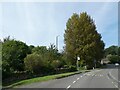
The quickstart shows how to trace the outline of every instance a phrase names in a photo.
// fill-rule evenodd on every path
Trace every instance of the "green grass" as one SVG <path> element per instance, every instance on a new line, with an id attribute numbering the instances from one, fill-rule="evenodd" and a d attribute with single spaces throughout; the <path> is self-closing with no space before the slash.
<path id="1" fill-rule="evenodd" d="M 4 87 L 2 88 L 13 88 L 18 86 L 32 83 L 38 82 L 49 81 L 47 80 L 57 79 L 69 76 L 76 74 L 81 73 L 81 70 L 80 72 L 72 72 L 59 74 L 46 76 L 34 78 L 20 81 Z M 86 72 L 89 70 L 83 70 L 82 72 Z"/>

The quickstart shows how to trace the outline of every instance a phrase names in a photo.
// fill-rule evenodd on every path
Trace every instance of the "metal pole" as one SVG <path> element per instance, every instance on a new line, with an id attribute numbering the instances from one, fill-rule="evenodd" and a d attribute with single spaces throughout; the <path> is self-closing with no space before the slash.
<path id="1" fill-rule="evenodd" d="M 78 66 L 79 68 L 78 63 L 78 59 L 77 61 L 77 70 L 79 70 L 79 69 Z"/>

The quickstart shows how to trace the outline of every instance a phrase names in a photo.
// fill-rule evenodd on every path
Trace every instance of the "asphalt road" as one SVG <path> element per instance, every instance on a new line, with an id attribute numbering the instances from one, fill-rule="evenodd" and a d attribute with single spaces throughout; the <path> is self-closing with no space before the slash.
<path id="1" fill-rule="evenodd" d="M 23 85 L 18 88 L 67 88 L 65 89 L 74 88 L 118 88 L 118 68 L 108 68 L 106 69 L 93 70 L 90 72 L 84 73 L 71 76 L 65 78 L 52 80 L 44 82 L 38 83 L 40 82 L 30 84 L 28 85 Z"/>

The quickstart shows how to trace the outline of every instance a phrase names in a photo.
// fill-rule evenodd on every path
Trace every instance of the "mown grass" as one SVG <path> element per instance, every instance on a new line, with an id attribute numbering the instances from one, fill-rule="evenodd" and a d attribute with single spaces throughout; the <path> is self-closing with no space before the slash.
<path id="1" fill-rule="evenodd" d="M 13 88 L 18 86 L 32 83 L 38 82 L 49 81 L 47 80 L 57 79 L 69 76 L 76 74 L 78 74 L 84 72 L 88 72 L 88 70 L 82 70 L 84 71 L 76 72 L 72 72 L 59 74 L 46 76 L 34 78 L 20 81 L 7 86 L 2 87 L 5 88 Z"/>

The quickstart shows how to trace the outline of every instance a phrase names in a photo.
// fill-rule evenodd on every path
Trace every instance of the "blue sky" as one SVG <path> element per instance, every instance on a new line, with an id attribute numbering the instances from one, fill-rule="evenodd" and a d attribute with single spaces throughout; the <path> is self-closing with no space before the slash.
<path id="1" fill-rule="evenodd" d="M 64 36 L 63 38 L 65 27 L 66 29 L 66 23 L 68 19 L 69 18 L 70 18 L 73 13 L 77 13 L 79 14 L 82 12 L 87 12 L 94 20 L 97 27 L 97 31 L 102 35 L 102 38 L 105 43 L 106 46 L 104 47 L 108 47 L 112 45 L 117 45 L 118 43 L 118 3 L 116 2 L 101 2 L 103 3 L 97 2 L 72 2 L 49 2 L 45 3 L 39 2 L 38 3 L 34 2 L 25 2 L 20 3 L 10 2 L 5 3 L 2 3 L 0 6 L 0 11 L 2 12 L 0 15 L 0 22 L 0 26 L 2 26 L 0 33 L 0 38 L 8 36 L 14 37 L 15 39 L 20 40 L 24 42 L 29 45 L 33 45 L 38 46 L 36 45 L 45 46 L 49 46 L 51 42 L 55 44 L 55 39 L 58 34 L 59 36 L 59 43 L 58 41 L 59 47 L 59 51 L 64 45 Z M 2 36 L 1 34 L 2 32 Z"/>

